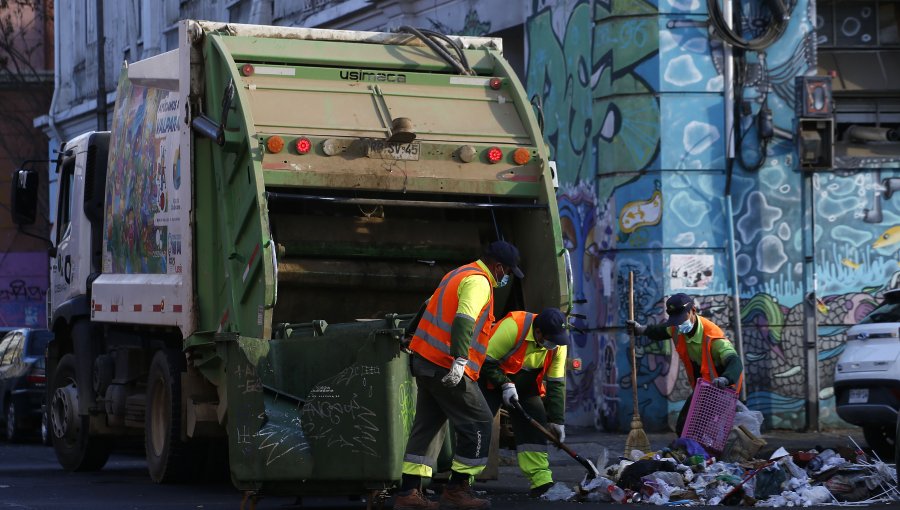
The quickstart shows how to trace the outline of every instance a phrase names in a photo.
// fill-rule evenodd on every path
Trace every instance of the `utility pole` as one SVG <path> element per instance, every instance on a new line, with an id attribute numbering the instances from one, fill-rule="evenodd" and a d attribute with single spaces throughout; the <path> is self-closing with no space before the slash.
<path id="1" fill-rule="evenodd" d="M 98 82 L 97 87 L 97 121 L 98 131 L 105 131 L 108 129 L 107 124 L 107 111 L 105 81 L 105 34 L 104 23 L 103 0 L 95 0 L 96 4 L 97 56 L 97 63 L 98 67 L 97 78 Z"/>

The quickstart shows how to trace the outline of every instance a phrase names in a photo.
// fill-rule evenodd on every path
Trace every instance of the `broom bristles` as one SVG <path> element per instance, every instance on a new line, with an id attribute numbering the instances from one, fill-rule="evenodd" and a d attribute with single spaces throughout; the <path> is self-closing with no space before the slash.
<path id="1" fill-rule="evenodd" d="M 651 448 L 649 440 L 644 430 L 643 430 L 641 421 L 638 416 L 634 416 L 631 423 L 631 429 L 626 439 L 625 452 L 625 456 L 629 457 L 632 450 L 639 450 L 645 453 L 650 452 Z"/>

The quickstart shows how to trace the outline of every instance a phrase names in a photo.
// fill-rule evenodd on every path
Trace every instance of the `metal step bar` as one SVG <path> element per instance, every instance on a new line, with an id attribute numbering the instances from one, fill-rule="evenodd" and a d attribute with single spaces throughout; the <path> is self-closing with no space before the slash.
<path id="1" fill-rule="evenodd" d="M 447 201 L 402 200 L 390 199 L 356 198 L 344 197 L 331 197 L 312 195 L 281 193 L 277 192 L 267 192 L 266 197 L 269 202 L 280 202 L 285 203 L 315 201 L 343 204 L 385 206 L 414 207 L 452 209 L 546 209 L 548 204 L 518 204 L 471 202 Z"/>

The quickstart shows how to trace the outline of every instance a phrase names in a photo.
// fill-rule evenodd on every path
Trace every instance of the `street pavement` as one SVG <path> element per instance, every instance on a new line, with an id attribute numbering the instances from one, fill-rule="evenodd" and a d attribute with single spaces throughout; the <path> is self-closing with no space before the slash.
<path id="1" fill-rule="evenodd" d="M 0 509 L 67 510 L 116 510 L 121 509 L 160 510 L 179 509 L 212 510 L 241 508 L 241 495 L 228 483 L 179 485 L 156 485 L 150 481 L 143 457 L 135 453 L 116 454 L 102 471 L 95 473 L 69 473 L 62 470 L 57 463 L 52 449 L 36 443 L 14 444 L 0 442 Z M 583 508 L 597 503 L 551 502 L 528 499 L 529 484 L 516 466 L 514 450 L 501 449 L 498 480 L 476 483 L 476 490 L 483 491 L 492 501 L 494 509 L 511 509 L 522 510 L 556 508 Z M 849 446 L 848 435 L 863 446 L 860 430 L 816 433 L 778 432 L 763 434 L 769 445 L 758 456 L 766 455 L 782 445 L 789 450 Z M 569 427 L 567 444 L 583 457 L 596 461 L 606 447 L 611 461 L 623 454 L 627 434 L 608 434 L 586 429 L 577 429 Z M 339 508 L 363 509 L 367 506 L 365 499 L 321 498 L 265 497 L 256 505 L 256 509 Z M 551 466 L 556 481 L 573 487 L 584 479 L 585 469 L 563 452 L 551 447 Z M 675 437 L 674 433 L 648 435 L 652 448 L 659 449 L 668 445 Z M 892 508 L 900 509 L 900 505 L 877 505 L 877 509 Z"/>

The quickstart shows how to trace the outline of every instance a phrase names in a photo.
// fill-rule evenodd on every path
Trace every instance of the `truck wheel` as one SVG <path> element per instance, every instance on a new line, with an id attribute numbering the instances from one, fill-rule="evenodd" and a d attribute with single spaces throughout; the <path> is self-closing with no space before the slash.
<path id="1" fill-rule="evenodd" d="M 89 417 L 78 415 L 78 393 L 76 381 L 76 363 L 74 354 L 65 354 L 56 369 L 50 388 L 50 407 L 48 411 L 52 442 L 58 461 L 63 468 L 70 471 L 93 471 L 101 469 L 108 461 L 113 441 L 89 434 Z"/>
<path id="2" fill-rule="evenodd" d="M 154 355 L 149 371 L 147 387 L 145 421 L 145 447 L 149 473 L 155 483 L 170 483 L 178 481 L 188 481 L 192 474 L 192 458 L 188 450 L 189 444 L 182 441 L 180 432 L 181 422 L 181 372 L 184 365 L 183 354 L 179 351 L 169 351 L 161 350 Z"/>
<path id="3" fill-rule="evenodd" d="M 863 427 L 863 431 L 864 437 L 868 445 L 883 461 L 888 462 L 893 460 L 896 440 L 896 427 L 888 425 L 871 425 Z"/>

